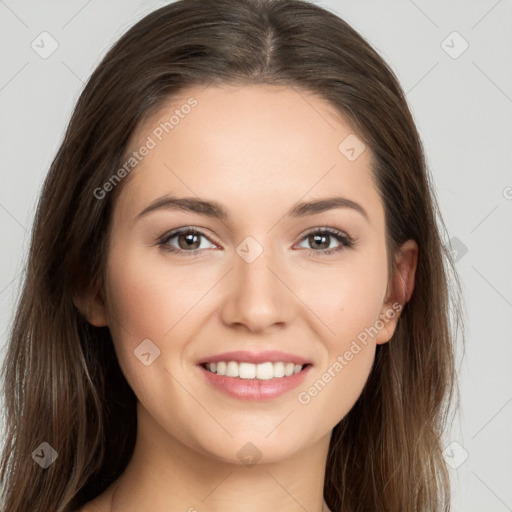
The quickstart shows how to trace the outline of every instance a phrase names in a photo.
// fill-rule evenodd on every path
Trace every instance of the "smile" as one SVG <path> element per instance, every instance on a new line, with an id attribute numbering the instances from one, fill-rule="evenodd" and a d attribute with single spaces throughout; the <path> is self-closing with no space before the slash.
<path id="1" fill-rule="evenodd" d="M 232 398 L 249 401 L 265 401 L 274 399 L 282 396 L 301 385 L 313 366 L 309 360 L 296 354 L 272 350 L 255 352 L 243 351 L 226 352 L 208 356 L 198 361 L 196 367 L 205 380 L 208 386 Z"/>

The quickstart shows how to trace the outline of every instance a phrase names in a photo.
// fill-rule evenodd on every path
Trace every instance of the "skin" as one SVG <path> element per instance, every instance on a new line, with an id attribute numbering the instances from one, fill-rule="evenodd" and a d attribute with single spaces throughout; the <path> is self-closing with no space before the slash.
<path id="1" fill-rule="evenodd" d="M 369 375 L 377 344 L 389 342 L 399 316 L 390 319 L 307 405 L 299 403 L 298 394 L 313 385 L 365 328 L 372 326 L 397 302 L 404 305 L 412 294 L 418 249 L 414 241 L 407 241 L 393 257 L 398 272 L 388 276 L 383 206 L 370 171 L 371 153 L 369 147 L 353 162 L 338 150 L 339 143 L 355 131 L 325 99 L 291 88 L 265 85 L 221 86 L 189 89 L 163 107 L 136 131 L 131 144 L 138 149 L 152 131 L 192 95 L 199 103 L 139 164 L 126 181 L 115 205 L 109 241 L 105 286 L 94 287 L 77 302 L 92 325 L 110 327 L 119 363 L 138 400 L 138 434 L 134 455 L 121 478 L 87 507 L 104 512 L 167 511 L 320 511 L 328 446 L 333 427 L 345 416 L 358 398 Z M 304 384 L 278 398 L 263 402 L 248 402 L 226 396 L 198 377 L 197 360 L 204 356 L 232 350 L 267 350 L 282 350 L 304 356 L 314 364 Z M 230 218 L 221 220 L 182 210 L 157 209 L 137 219 L 138 214 L 156 199 L 167 194 L 214 200 L 226 207 Z M 203 231 L 199 256 L 168 253 L 157 242 L 164 234 L 186 225 Z M 368 218 L 352 208 L 338 208 L 300 218 L 286 218 L 285 213 L 298 202 L 340 195 L 363 206 Z M 338 248 L 343 244 L 328 234 L 323 247 L 305 236 L 313 228 L 337 228 L 357 241 L 354 246 L 329 255 L 320 255 L 321 248 Z M 150 366 L 144 366 L 132 352 L 145 339 L 149 339 L 162 351 Z M 248 235 L 254 238 L 264 250 L 256 260 L 249 264 L 235 250 Z M 255 466 L 247 467 L 236 454 L 248 441 L 257 447 L 262 457 Z M 176 237 L 167 243 L 185 252 L 186 242 Z"/>

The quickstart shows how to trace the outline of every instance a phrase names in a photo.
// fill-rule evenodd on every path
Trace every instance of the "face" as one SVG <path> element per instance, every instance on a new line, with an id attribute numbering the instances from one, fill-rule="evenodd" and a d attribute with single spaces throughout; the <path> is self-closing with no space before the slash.
<path id="1" fill-rule="evenodd" d="M 138 128 L 129 147 L 141 157 L 129 175 L 115 204 L 110 233 L 105 288 L 105 307 L 95 309 L 90 323 L 109 325 L 120 365 L 139 402 L 139 414 L 171 440 L 211 458 L 241 464 L 240 449 L 251 442 L 262 455 L 261 463 L 286 459 L 327 436 L 358 399 L 370 372 L 377 344 L 389 340 L 399 313 L 389 295 L 383 206 L 370 171 L 371 155 L 346 121 L 325 100 L 291 88 L 262 85 L 226 86 L 190 89 L 175 98 Z M 180 207 L 173 199 L 190 199 Z M 338 198 L 330 204 L 318 202 Z"/>

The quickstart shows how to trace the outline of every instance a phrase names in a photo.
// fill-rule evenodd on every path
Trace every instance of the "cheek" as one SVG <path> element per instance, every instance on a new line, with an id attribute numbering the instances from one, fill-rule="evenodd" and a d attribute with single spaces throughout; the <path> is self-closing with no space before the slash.
<path id="1" fill-rule="evenodd" d="M 368 280 L 364 283 L 347 275 L 335 292 L 322 296 L 323 308 L 319 308 L 324 321 L 328 324 L 333 332 L 322 328 L 322 349 L 326 351 L 325 363 L 319 368 L 315 378 L 300 390 L 297 397 L 298 402 L 304 406 L 310 421 L 314 422 L 316 417 L 322 417 L 324 422 L 332 428 L 349 412 L 359 397 L 370 374 L 375 355 L 376 345 L 374 338 L 377 333 L 374 328 L 379 319 L 382 293 L 385 286 L 378 280 Z"/>
<path id="2" fill-rule="evenodd" d="M 117 330 L 121 327 L 120 337 L 128 335 L 139 342 L 145 338 L 163 341 L 166 336 L 189 312 L 207 290 L 207 277 L 200 272 L 187 270 L 182 266 L 170 264 L 163 254 L 158 254 L 156 247 L 149 255 L 147 248 L 139 249 L 127 248 L 126 251 L 112 251 L 109 259 L 108 276 L 109 291 L 108 304 L 113 326 L 117 324 Z"/>
<path id="3" fill-rule="evenodd" d="M 329 428 L 333 428 L 351 409 L 361 394 L 370 373 L 375 353 L 375 345 L 350 344 L 346 351 L 337 351 L 326 367 L 321 369 L 321 371 L 312 382 L 298 393 L 297 400 L 303 406 L 308 418 L 314 423 L 316 418 L 320 418 Z"/>
<path id="4" fill-rule="evenodd" d="M 386 251 L 377 246 L 374 251 L 366 253 L 365 257 L 349 259 L 334 273 L 332 268 L 325 268 L 315 273 L 315 286 L 303 286 L 303 294 L 310 294 L 308 305 L 320 319 L 324 326 L 319 331 L 323 347 L 326 351 L 326 362 L 312 381 L 298 393 L 298 402 L 308 409 L 311 419 L 318 414 L 325 418 L 330 425 L 334 426 L 348 413 L 360 395 L 371 371 L 375 355 L 376 344 L 374 339 L 378 332 L 381 309 L 385 297 L 387 281 Z"/>
<path id="5" fill-rule="evenodd" d="M 128 382 L 140 402 L 150 409 L 157 421 L 170 427 L 184 420 L 167 413 L 191 398 L 179 386 L 175 385 L 172 375 L 178 369 L 187 341 L 193 334 L 191 321 L 194 306 L 207 291 L 208 281 L 200 285 L 206 276 L 188 271 L 184 272 L 184 266 L 169 264 L 164 255 L 145 249 L 119 247 L 110 251 L 107 272 L 107 299 L 110 318 L 109 326 L 119 363 Z M 188 412 L 187 407 L 180 407 L 185 417 Z"/>
<path id="6" fill-rule="evenodd" d="M 214 269 L 212 265 L 197 265 L 193 266 L 170 262 L 165 253 L 158 252 L 157 248 L 137 247 L 124 247 L 120 245 L 110 250 L 107 271 L 107 299 L 110 318 L 109 326 L 119 363 L 136 394 L 142 393 L 144 386 L 148 385 L 153 389 L 169 389 L 169 376 L 164 368 L 174 371 L 187 362 L 189 343 L 201 329 L 205 321 L 204 304 L 212 298 L 211 285 L 219 280 L 219 271 Z M 136 355 L 149 352 L 151 361 L 154 355 L 159 356 L 146 367 Z"/>
<path id="7" fill-rule="evenodd" d="M 387 272 L 386 253 L 383 244 L 374 243 L 371 248 L 347 253 L 337 264 L 312 264 L 302 265 L 294 280 L 294 288 L 299 296 L 317 318 L 316 324 L 325 326 L 319 329 L 318 333 L 331 353 L 335 351 L 344 351 L 353 339 L 370 327 L 378 320 L 386 293 L 387 281 Z"/>

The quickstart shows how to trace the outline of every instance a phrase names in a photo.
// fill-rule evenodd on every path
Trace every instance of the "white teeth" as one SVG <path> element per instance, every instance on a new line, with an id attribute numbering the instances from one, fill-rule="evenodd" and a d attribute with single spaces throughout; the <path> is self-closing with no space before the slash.
<path id="1" fill-rule="evenodd" d="M 237 362 L 231 361 L 227 363 L 226 372 L 226 376 L 231 377 L 238 377 L 239 375 L 239 371 Z"/>
<path id="2" fill-rule="evenodd" d="M 273 363 L 274 377 L 283 377 L 285 373 L 285 368 L 284 363 L 280 362 Z"/>
<path id="3" fill-rule="evenodd" d="M 225 375 L 226 373 L 226 362 L 218 362 L 217 365 L 217 374 L 220 375 Z M 211 369 L 210 367 L 210 371 L 212 371 Z"/>
<path id="4" fill-rule="evenodd" d="M 260 380 L 268 380 L 273 378 L 274 376 L 273 365 L 270 361 L 265 363 L 257 364 L 256 369 L 256 378 Z"/>
<path id="5" fill-rule="evenodd" d="M 254 379 L 256 376 L 256 366 L 257 365 L 249 363 L 243 362 L 239 364 L 239 377 L 243 379 Z M 211 370 L 211 366 L 210 364 L 210 368 Z"/>
<path id="6" fill-rule="evenodd" d="M 287 363 L 285 367 L 285 376 L 290 376 L 293 374 L 294 368 L 294 363 Z"/>
<path id="7" fill-rule="evenodd" d="M 232 361 L 226 362 L 220 361 L 216 363 L 207 363 L 206 367 L 210 372 L 229 377 L 238 377 L 242 379 L 248 379 L 267 380 L 275 378 L 287 377 L 298 373 L 302 370 L 303 366 L 298 364 L 281 362 L 266 362 L 258 364 Z"/>

